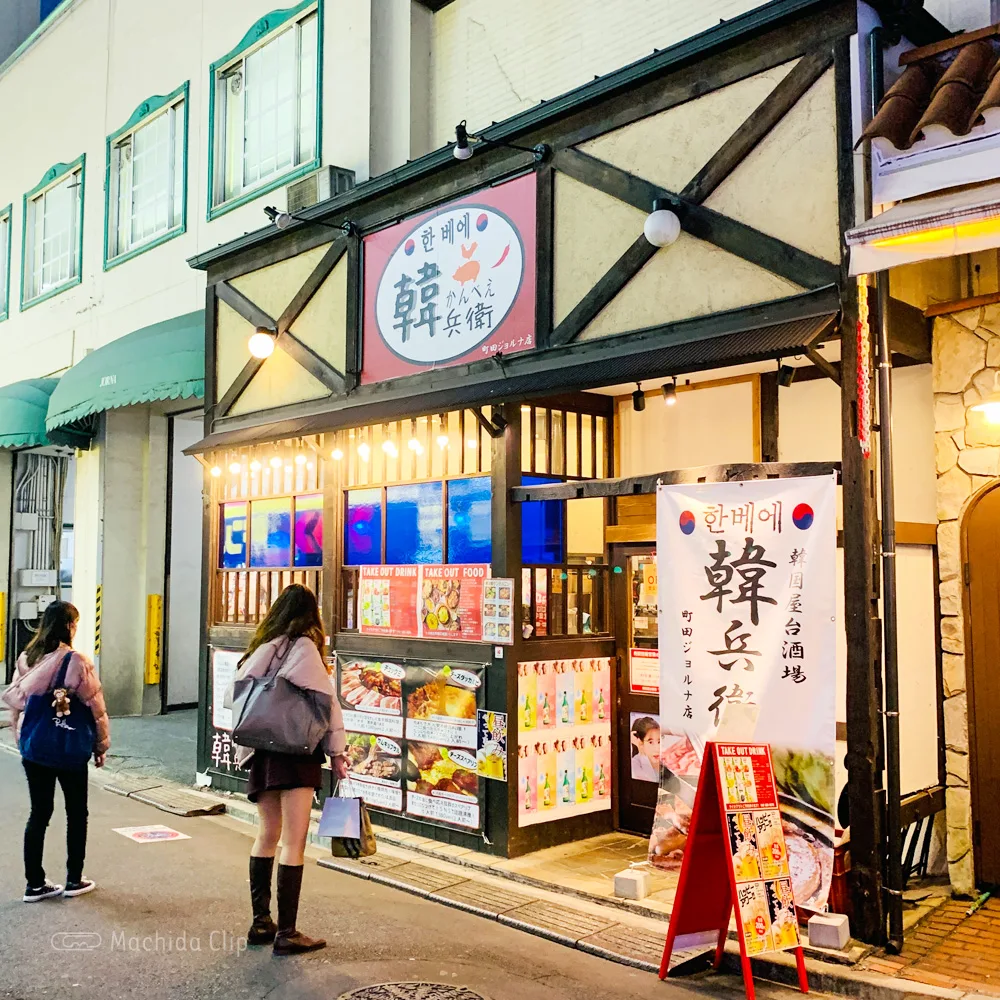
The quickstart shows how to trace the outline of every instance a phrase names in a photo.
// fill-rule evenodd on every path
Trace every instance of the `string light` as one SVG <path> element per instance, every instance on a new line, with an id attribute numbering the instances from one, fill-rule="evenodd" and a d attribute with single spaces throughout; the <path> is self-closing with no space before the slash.
<path id="1" fill-rule="evenodd" d="M 469 438 L 466 443 L 468 448 L 474 448 L 478 447 L 479 442 L 475 439 Z"/>
<path id="2" fill-rule="evenodd" d="M 238 475 L 241 471 L 242 467 L 239 462 L 234 461 L 234 462 L 230 464 L 229 469 L 230 473 L 234 475 Z"/>
<path id="3" fill-rule="evenodd" d="M 358 454 L 362 461 L 367 462 L 370 457 L 370 446 L 365 442 L 358 445 Z"/>
<path id="4" fill-rule="evenodd" d="M 423 454 L 423 446 L 419 440 L 415 437 L 411 437 L 408 442 L 408 449 L 418 455 Z"/>
<path id="5" fill-rule="evenodd" d="M 382 449 L 384 453 L 394 458 L 398 457 L 398 450 L 394 442 L 390 440 L 387 440 L 382 443 Z"/>
<path id="6" fill-rule="evenodd" d="M 295 456 L 295 463 L 301 466 L 306 464 L 307 460 L 307 455 L 300 453 Z"/>
<path id="7" fill-rule="evenodd" d="M 282 459 L 276 455 L 271 458 L 269 464 L 273 469 L 277 469 L 281 467 L 282 463 Z"/>
<path id="8" fill-rule="evenodd" d="M 217 464 L 210 469 L 210 473 L 213 478 L 219 478 L 222 473 L 221 469 Z"/>
<path id="9" fill-rule="evenodd" d="M 335 461 L 341 461 L 343 458 L 343 451 L 338 447 L 332 450 L 331 454 L 331 458 Z"/>
<path id="10" fill-rule="evenodd" d="M 251 472 L 256 473 L 260 472 L 261 468 L 262 468 L 261 464 L 258 460 L 254 459 L 250 463 L 249 467 Z"/>

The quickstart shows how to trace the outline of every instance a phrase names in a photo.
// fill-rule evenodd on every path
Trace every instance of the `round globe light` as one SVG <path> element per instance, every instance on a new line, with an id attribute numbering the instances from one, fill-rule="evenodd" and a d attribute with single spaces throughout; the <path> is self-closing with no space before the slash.
<path id="1" fill-rule="evenodd" d="M 248 349 L 252 356 L 262 360 L 270 357 L 274 350 L 275 344 L 275 338 L 269 333 L 263 330 L 259 330 L 249 337 L 247 344 Z"/>
<path id="2" fill-rule="evenodd" d="M 643 229 L 645 237 L 650 244 L 656 247 L 666 247 L 676 242 L 679 237 L 681 230 L 680 220 L 673 211 L 663 208 L 655 208 L 646 218 Z"/>

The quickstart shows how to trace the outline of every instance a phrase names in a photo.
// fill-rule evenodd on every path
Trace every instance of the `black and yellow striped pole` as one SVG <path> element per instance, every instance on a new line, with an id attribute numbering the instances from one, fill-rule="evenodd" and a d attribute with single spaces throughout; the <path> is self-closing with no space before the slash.
<path id="1" fill-rule="evenodd" d="M 101 634 L 102 612 L 102 595 L 103 589 L 101 584 L 98 584 L 96 588 L 95 622 L 94 637 L 94 651 L 95 657 L 100 655 L 101 651 Z"/>

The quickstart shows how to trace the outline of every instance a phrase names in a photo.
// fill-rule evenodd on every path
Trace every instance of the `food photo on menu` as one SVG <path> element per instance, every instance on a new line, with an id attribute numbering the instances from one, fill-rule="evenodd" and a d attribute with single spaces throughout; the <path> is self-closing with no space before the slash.
<path id="1" fill-rule="evenodd" d="M 402 667 L 389 663 L 346 660 L 341 664 L 340 693 L 345 704 L 356 711 L 400 715 L 402 706 L 402 679 L 405 673 Z"/>
<path id="2" fill-rule="evenodd" d="M 461 580 L 446 578 L 423 579 L 421 597 L 421 616 L 424 629 L 431 632 L 461 632 L 461 617 L 459 611 L 462 584 Z"/>
<path id="3" fill-rule="evenodd" d="M 407 698 L 407 717 L 412 720 L 456 721 L 473 725 L 476 718 L 477 703 L 476 692 L 466 687 L 458 685 L 452 678 L 450 669 L 446 667 L 434 674 L 425 668 L 420 672 L 425 676 L 431 674 L 430 678 L 422 683 L 418 682 Z"/>
<path id="4" fill-rule="evenodd" d="M 407 786 L 410 792 L 431 796 L 470 798 L 476 798 L 478 794 L 478 779 L 473 758 L 463 751 L 411 740 L 408 744 Z"/>
<path id="5" fill-rule="evenodd" d="M 395 747 L 396 752 L 392 753 L 387 750 L 388 742 L 366 734 L 348 734 L 346 751 L 349 771 L 354 776 L 365 779 L 374 779 L 381 782 L 398 783 L 401 777 L 402 767 L 399 747 Z"/>

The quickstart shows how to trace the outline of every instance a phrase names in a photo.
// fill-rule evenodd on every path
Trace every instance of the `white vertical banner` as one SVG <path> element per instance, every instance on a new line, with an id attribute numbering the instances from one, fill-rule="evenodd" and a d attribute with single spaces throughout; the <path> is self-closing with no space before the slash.
<path id="1" fill-rule="evenodd" d="M 796 903 L 808 909 L 824 910 L 829 891 L 833 859 L 836 648 L 836 480 L 831 476 L 658 487 L 657 493 L 661 754 L 660 785 L 649 856 L 658 867 L 679 868 L 705 742 L 714 739 L 721 723 L 727 730 L 725 738 L 770 743 L 779 790 Z"/>

